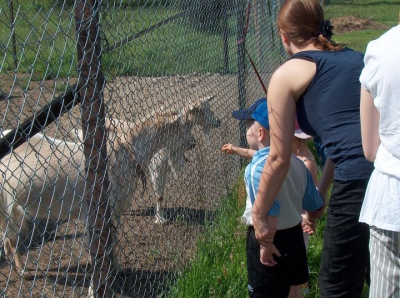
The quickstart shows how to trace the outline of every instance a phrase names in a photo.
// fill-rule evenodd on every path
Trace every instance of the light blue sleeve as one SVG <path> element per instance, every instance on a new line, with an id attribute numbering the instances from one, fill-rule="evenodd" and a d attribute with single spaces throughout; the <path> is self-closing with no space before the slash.
<path id="1" fill-rule="evenodd" d="M 262 163 L 258 165 L 254 171 L 253 176 L 251 180 L 253 183 L 254 189 L 258 191 L 259 187 L 260 179 L 262 175 L 262 171 L 263 169 L 264 163 Z M 276 199 L 275 199 L 272 206 L 267 215 L 268 216 L 278 216 L 280 212 L 280 202 Z M 252 203 L 254 206 L 254 204 L 256 193 L 255 193 L 253 198 L 252 199 Z"/>
<path id="2" fill-rule="evenodd" d="M 267 215 L 268 216 L 278 216 L 280 212 L 280 202 L 276 199 L 275 199 L 273 204 Z"/>
<path id="3" fill-rule="evenodd" d="M 303 197 L 302 204 L 302 208 L 307 211 L 313 211 L 317 210 L 322 207 L 323 203 L 322 199 L 315 186 L 310 172 L 307 169 L 307 183 L 305 192 Z"/>

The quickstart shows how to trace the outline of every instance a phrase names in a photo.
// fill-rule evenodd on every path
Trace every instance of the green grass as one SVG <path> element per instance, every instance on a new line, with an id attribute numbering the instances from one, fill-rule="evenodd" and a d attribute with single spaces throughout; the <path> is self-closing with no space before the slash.
<path id="1" fill-rule="evenodd" d="M 21 5 L 14 1 L 14 7 L 16 50 L 17 70 L 14 66 L 14 62 L 9 13 L 9 8 L 3 0 L 0 3 L 0 16 L 4 16 L 0 22 L 0 51 L 5 54 L 0 61 L 0 73 L 7 72 L 30 73 L 33 80 L 72 76 L 76 76 L 77 70 L 77 63 L 75 40 L 75 21 L 73 9 L 66 7 L 62 9 L 58 6 L 51 6 L 50 1 L 46 1 L 42 4 L 25 2 Z M 185 18 L 180 18 L 139 37 L 110 52 L 102 54 L 102 69 L 106 75 L 120 75 L 161 76 L 174 74 L 201 73 L 209 72 L 214 73 L 221 72 L 224 68 L 223 64 L 222 41 L 221 35 L 212 33 L 208 31 L 197 31 L 185 22 Z M 148 8 L 134 8 L 114 9 L 110 8 L 103 9 L 100 15 L 101 46 L 105 48 L 126 40 L 138 33 L 168 18 L 180 13 L 179 9 L 166 7 Z M 232 34 L 228 39 L 230 49 L 229 54 L 235 57 L 236 41 L 236 35 Z M 234 59 L 230 59 L 230 67 L 233 72 L 236 67 Z M 231 19 L 228 26 L 234 28 L 235 24 Z"/>
<path id="2" fill-rule="evenodd" d="M 247 279 L 245 249 L 246 227 L 238 221 L 244 209 L 243 198 L 244 189 L 242 182 L 238 182 L 222 201 L 221 208 L 216 212 L 214 222 L 209 224 L 205 232 L 197 243 L 197 253 L 196 257 L 187 268 L 182 271 L 177 281 L 171 286 L 171 290 L 164 296 L 174 298 L 212 297 L 219 298 L 246 297 L 247 293 Z"/>
<path id="3" fill-rule="evenodd" d="M 354 50 L 362 52 L 365 52 L 368 42 L 372 40 L 377 38 L 385 32 L 388 31 L 384 29 L 382 30 L 368 30 L 356 31 L 343 34 L 335 36 L 335 42 L 348 44 L 346 46 Z"/>
<path id="4" fill-rule="evenodd" d="M 78 62 L 76 57 L 74 12 L 72 8 L 52 4 L 58 2 L 49 0 L 37 1 L 13 1 L 14 5 L 17 70 L 14 64 L 8 1 L 0 0 L 0 51 L 4 54 L 0 62 L 0 73 L 8 72 L 27 73 L 31 75 L 33 80 L 72 77 L 76 76 Z M 162 76 L 175 74 L 200 73 L 215 73 L 224 71 L 221 35 L 206 30 L 202 31 L 194 30 L 183 18 L 174 21 L 140 37 L 109 53 L 102 53 L 102 68 L 106 76 L 128 75 L 147 76 Z M 168 6 L 114 8 L 106 1 L 100 14 L 101 46 L 105 48 L 126 39 L 151 26 L 180 12 L 179 9 Z M 332 1 L 325 8 L 327 18 L 352 15 L 366 19 L 371 18 L 390 27 L 397 24 L 400 2 L 396 0 L 381 1 L 375 0 Z M 382 34 L 386 30 L 361 30 L 357 32 L 334 35 L 335 41 L 348 43 L 351 48 L 364 52 L 368 42 Z M 228 20 L 229 68 L 231 72 L 236 72 L 236 29 L 236 21 L 234 13 Z M 253 52 L 253 45 L 249 42 L 248 47 Z"/>
<path id="5" fill-rule="evenodd" d="M 325 225 L 325 214 L 319 221 L 317 228 L 316 234 L 310 237 L 309 245 L 307 255 L 310 272 L 309 289 L 309 293 L 306 297 L 319 297 L 319 292 L 318 279 L 319 269 L 322 251 L 322 247 L 323 241 L 322 242 L 323 233 Z"/>

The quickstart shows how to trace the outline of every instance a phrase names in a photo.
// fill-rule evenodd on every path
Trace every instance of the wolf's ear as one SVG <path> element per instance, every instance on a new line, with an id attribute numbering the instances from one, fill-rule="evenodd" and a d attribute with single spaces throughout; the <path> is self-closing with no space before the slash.
<path id="1" fill-rule="evenodd" d="M 191 119 L 192 112 L 195 107 L 196 106 L 192 103 L 189 103 L 183 107 L 179 110 L 179 114 L 183 122 L 185 122 L 190 121 L 190 117 Z"/>
<path id="2" fill-rule="evenodd" d="M 174 113 L 169 115 L 168 116 L 168 117 L 166 122 L 173 125 L 178 123 L 179 124 L 183 123 L 182 122 L 182 115 L 178 113 Z"/>
<path id="3" fill-rule="evenodd" d="M 208 102 L 215 98 L 215 95 L 209 95 L 211 96 L 207 96 L 195 99 L 190 100 L 185 106 L 186 109 L 188 110 L 192 110 L 196 108 L 197 107 L 201 107 L 201 106 L 204 102 Z"/>
<path id="4" fill-rule="evenodd" d="M 204 102 L 204 101 L 208 101 L 208 102 L 215 98 L 215 95 L 210 95 L 212 96 L 208 96 L 201 99 L 200 100 Z"/>
<path id="5" fill-rule="evenodd" d="M 202 104 L 206 102 L 210 102 L 211 100 L 215 98 L 215 95 L 211 95 L 211 96 L 202 97 L 195 100 L 192 100 L 189 105 L 190 108 L 193 109 L 197 107 L 201 107 Z"/>

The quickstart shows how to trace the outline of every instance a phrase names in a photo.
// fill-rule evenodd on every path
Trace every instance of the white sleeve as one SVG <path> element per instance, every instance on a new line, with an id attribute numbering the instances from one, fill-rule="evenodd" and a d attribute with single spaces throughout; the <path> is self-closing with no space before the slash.
<path id="1" fill-rule="evenodd" d="M 373 98 L 375 98 L 377 94 L 377 79 L 380 77 L 377 73 L 379 69 L 377 66 L 379 65 L 378 57 L 379 47 L 379 43 L 378 39 L 373 41 L 369 42 L 364 58 L 364 67 L 361 73 L 360 78 L 360 82 L 363 87 L 370 92 Z"/>

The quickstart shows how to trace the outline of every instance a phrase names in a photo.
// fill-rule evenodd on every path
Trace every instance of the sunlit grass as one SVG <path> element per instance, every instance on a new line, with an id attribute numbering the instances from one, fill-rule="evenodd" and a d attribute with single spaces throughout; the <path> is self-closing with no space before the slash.
<path id="1" fill-rule="evenodd" d="M 43 0 L 45 1 L 14 1 L 14 28 L 11 24 L 8 2 L 3 0 L 0 4 L 0 50 L 3 54 L 0 60 L 0 72 L 30 73 L 33 80 L 72 77 L 77 75 L 76 26 L 74 10 L 72 6 L 57 5 L 57 1 Z M 214 73 L 224 71 L 223 42 L 221 35 L 206 31 L 198 31 L 189 26 L 186 17 L 180 17 L 173 21 L 126 43 L 111 52 L 102 51 L 102 69 L 106 76 L 128 75 L 147 76 L 158 76 L 193 73 Z M 177 7 L 167 6 L 133 7 L 112 6 L 106 3 L 100 14 L 100 30 L 101 46 L 104 50 L 115 44 L 126 41 L 142 31 L 181 12 Z M 324 7 L 327 18 L 352 15 L 365 19 L 372 19 L 390 27 L 396 25 L 400 6 L 399 2 L 395 0 L 379 1 L 365 0 L 333 1 Z M 333 36 L 335 41 L 347 43 L 351 48 L 364 52 L 368 41 L 376 38 L 386 30 L 367 29 Z M 236 20 L 235 15 L 231 15 L 228 20 L 228 42 L 229 70 L 233 73 L 236 69 L 237 47 Z M 12 28 L 15 34 L 16 46 L 13 48 Z M 248 43 L 249 50 L 254 51 L 254 43 Z M 279 56 L 279 51 L 268 56 Z M 15 58 L 12 52 L 16 49 Z"/>
<path id="2" fill-rule="evenodd" d="M 180 13 L 179 9 L 171 7 L 139 8 L 127 8 L 119 9 L 110 7 L 101 11 L 99 15 L 100 22 L 99 33 L 100 43 L 102 50 L 102 69 L 106 76 L 113 75 L 161 76 L 174 74 L 201 73 L 209 72 L 214 73 L 223 71 L 223 41 L 221 35 L 212 33 L 208 31 L 197 31 L 190 26 L 186 16 L 181 16 L 174 20 L 140 36 L 137 34 L 146 29 Z M 19 5 L 15 0 L 14 9 L 14 26 L 11 25 L 8 6 L 0 5 L 0 50 L 3 54 L 0 60 L 0 72 L 31 73 L 33 80 L 77 76 L 76 26 L 74 9 L 70 7 L 51 6 L 47 0 L 41 5 L 34 3 Z M 228 36 L 229 50 L 228 54 L 235 57 L 236 39 L 236 35 Z M 111 51 L 106 51 L 109 47 L 120 43 L 124 44 Z M 236 66 L 233 57 L 230 61 L 230 69 L 234 70 Z M 229 20 L 229 26 L 234 28 L 235 23 Z M 15 48 L 12 40 L 15 36 Z"/>
<path id="3" fill-rule="evenodd" d="M 216 213 L 213 223 L 210 223 L 205 233 L 202 235 L 197 244 L 197 254 L 194 260 L 191 261 L 189 266 L 181 272 L 177 281 L 173 284 L 169 293 L 165 294 L 166 297 L 192 298 L 193 297 L 223 297 L 230 298 L 247 296 L 247 278 L 245 249 L 246 227 L 239 222 L 244 206 L 245 193 L 241 179 L 222 201 L 221 207 Z"/>

